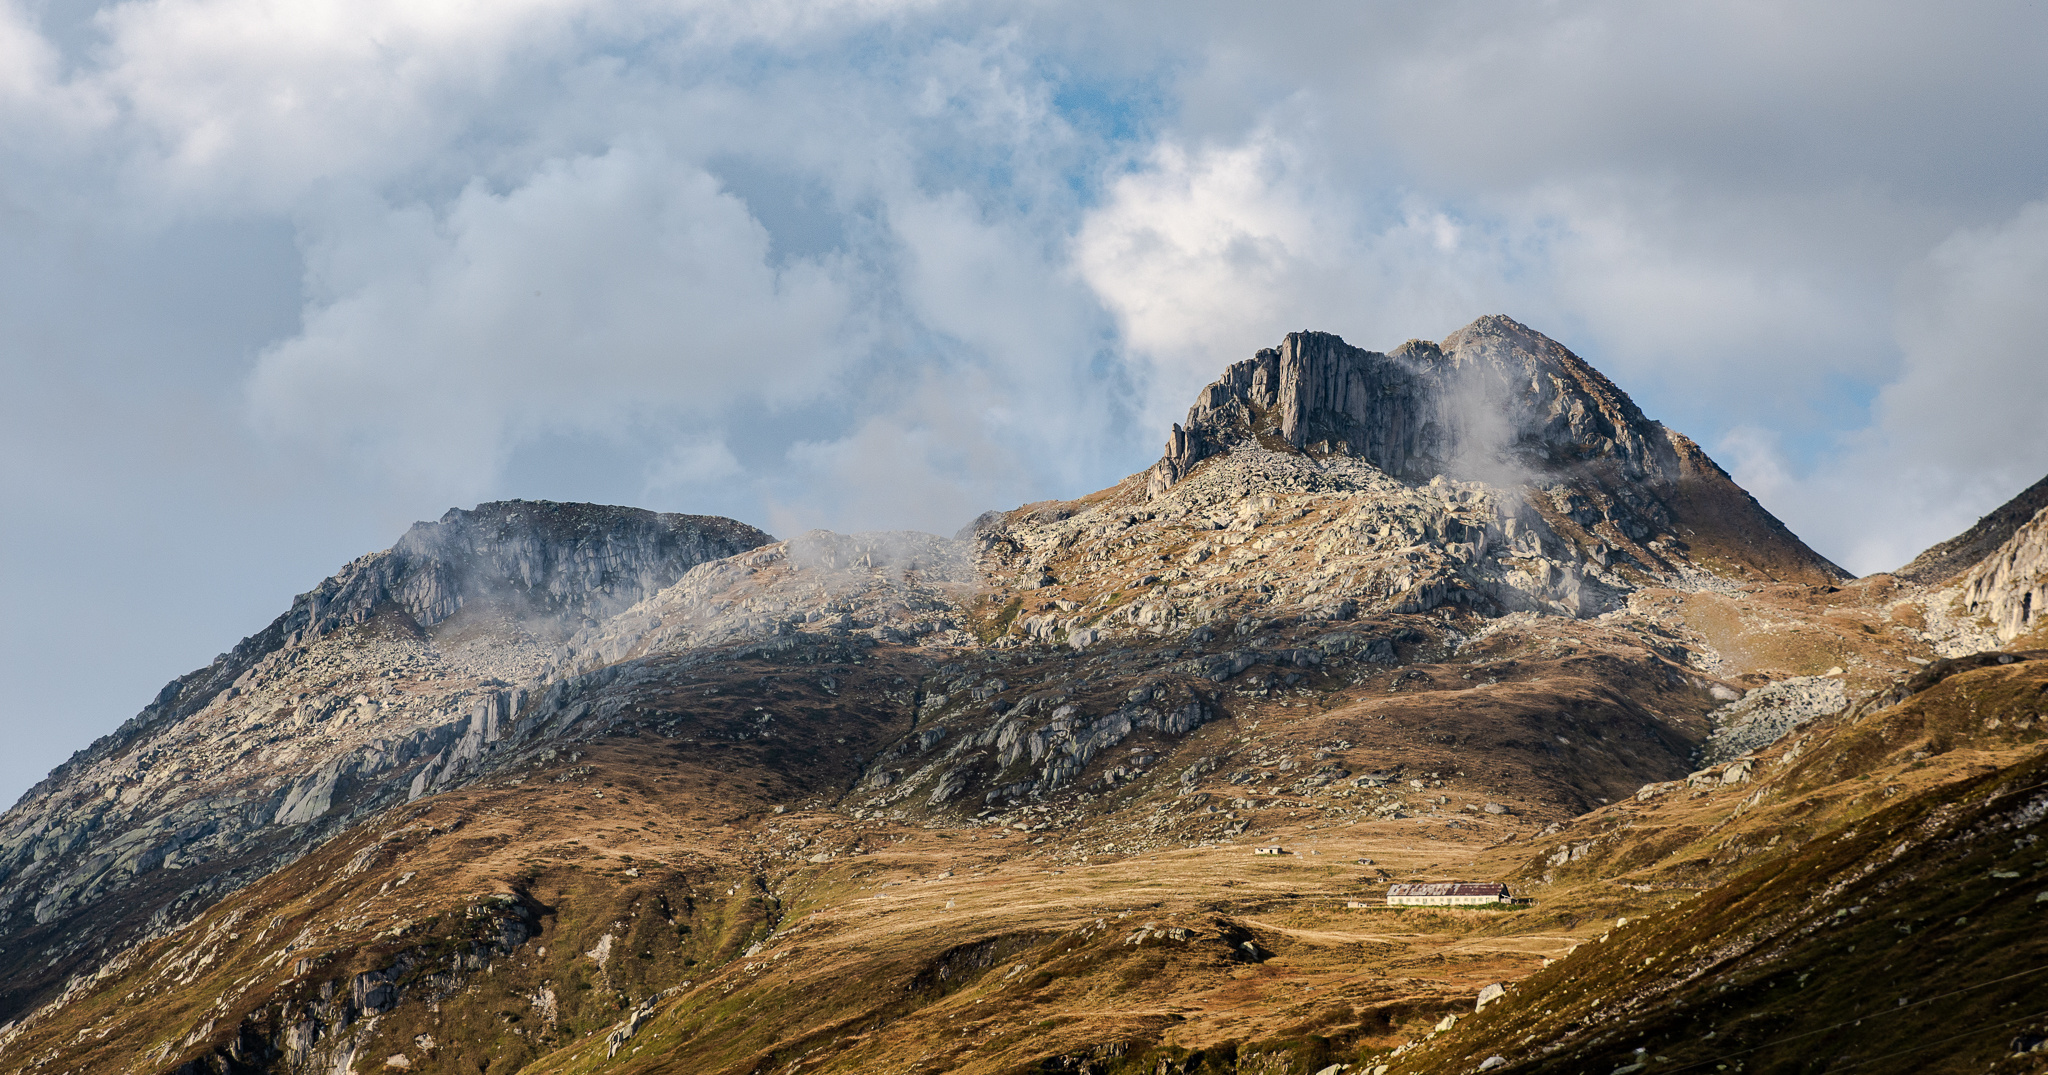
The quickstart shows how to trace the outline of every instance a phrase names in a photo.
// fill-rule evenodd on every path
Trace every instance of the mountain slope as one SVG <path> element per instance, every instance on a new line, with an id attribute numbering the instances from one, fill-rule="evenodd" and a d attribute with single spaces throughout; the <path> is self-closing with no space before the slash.
<path id="1" fill-rule="evenodd" d="M 294 859 L 351 822 L 458 779 L 499 737 L 570 631 L 676 581 L 688 568 L 768 541 L 768 535 L 729 520 L 590 506 L 515 501 L 450 512 L 437 523 L 419 523 L 388 551 L 360 558 L 294 601 L 291 609 L 206 667 L 170 683 L 142 713 L 53 771 L 0 820 L 0 1017 L 12 1018 L 80 969 Z"/>
<path id="2" fill-rule="evenodd" d="M 1558 834 L 1564 854 L 1533 864 L 1556 886 L 1592 890 L 1620 885 L 1699 893 L 1663 913 L 1636 916 L 1510 990 L 1502 1001 L 1390 1063 L 1392 1072 L 1468 1069 L 1497 1054 L 1496 1071 L 1667 1070 L 1859 1070 L 1905 1072 L 2047 1071 L 2048 1006 L 2039 1001 L 2040 976 L 2048 970 L 2039 923 L 2048 876 L 2038 831 L 2048 812 L 2048 724 L 2040 701 L 2048 690 L 2048 652 L 1941 663 L 1902 687 L 1903 702 L 1880 696 L 1743 765 L 1740 779 L 1715 779 L 1587 816 Z"/>
<path id="3" fill-rule="evenodd" d="M 1560 345 L 1501 317 L 1384 355 L 1301 333 L 1207 388 L 1159 465 L 1097 494 L 986 514 L 959 536 L 809 533 L 781 543 L 737 523 L 576 505 L 488 505 L 452 516 L 341 572 L 239 656 L 166 695 L 180 700 L 63 769 L 0 822 L 21 889 L 85 877 L 51 921 L 0 920 L 0 954 L 22 969 L 14 1022 L 0 1030 L 0 1071 L 1300 1071 L 1379 1062 L 1499 981 L 1523 979 L 1606 926 L 1727 880 L 1731 857 L 1685 819 L 1636 850 L 1601 827 L 1628 810 L 1726 810 L 1748 786 L 1694 760 L 1727 721 L 1815 736 L 1836 699 L 1884 694 L 1934 654 L 1912 596 L 1887 579 L 1847 582 L 1699 454 Z M 1491 878 L 1537 891 L 1533 910 L 1387 909 L 1388 881 Z M 111 866 L 193 802 L 242 818 L 124 874 Z M 1843 809 L 1835 778 L 1787 792 L 1779 827 L 1803 846 Z M 97 831 L 81 821 L 131 763 L 147 793 Z M 1952 750 L 1920 760 L 1944 781 L 1962 764 Z M 69 846 L 38 859 L 48 833 L 77 823 Z"/>

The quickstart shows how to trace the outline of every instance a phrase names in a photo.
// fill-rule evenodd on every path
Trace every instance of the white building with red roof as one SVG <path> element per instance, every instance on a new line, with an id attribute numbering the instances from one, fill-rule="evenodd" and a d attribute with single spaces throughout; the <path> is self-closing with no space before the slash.
<path id="1" fill-rule="evenodd" d="M 1391 906 L 1464 906 L 1512 904 L 1514 900 L 1507 885 L 1497 882 L 1430 882 L 1426 883 L 1396 883 L 1388 888 L 1387 903 Z"/>

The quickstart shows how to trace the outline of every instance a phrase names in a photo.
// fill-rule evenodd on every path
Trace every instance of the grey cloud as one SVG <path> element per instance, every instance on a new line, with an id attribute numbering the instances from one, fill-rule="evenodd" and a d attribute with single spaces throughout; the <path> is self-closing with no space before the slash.
<path id="1" fill-rule="evenodd" d="M 1965 473 L 1985 473 L 2028 484 L 2048 465 L 2048 438 L 2043 435 L 2042 415 L 2048 414 L 2048 331 L 2042 323 L 2048 308 L 2048 199 L 2029 202 L 2009 219 L 1990 227 L 1961 230 L 1944 240 L 1903 283 L 1899 333 L 1906 359 L 1903 374 L 1886 387 L 1878 402 L 1879 426 L 1914 458 Z M 1969 436 L 1950 435 L 1967 428 Z"/>
<path id="2" fill-rule="evenodd" d="M 722 192 L 710 174 L 657 153 L 618 147 L 602 155 L 548 165 L 518 188 L 501 195 L 473 187 L 443 213 L 399 208 L 363 250 L 356 233 L 339 234 L 312 253 L 313 273 L 332 291 L 309 304 L 302 331 L 263 353 L 249 386 L 257 426 L 282 441 L 307 441 L 381 462 L 451 493 L 481 488 L 494 478 L 505 451 L 522 433 L 552 429 L 586 431 L 654 410 L 713 415 L 736 394 L 792 400 L 821 390 L 845 354 L 851 287 L 832 265 L 801 259 L 776 270 L 767 266 L 768 238 L 740 201 Z"/>

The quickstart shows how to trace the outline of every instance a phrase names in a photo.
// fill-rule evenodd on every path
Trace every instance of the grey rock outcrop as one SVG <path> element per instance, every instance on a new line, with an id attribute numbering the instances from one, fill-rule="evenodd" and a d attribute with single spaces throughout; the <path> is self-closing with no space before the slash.
<path id="1" fill-rule="evenodd" d="M 1362 350 L 1327 332 L 1291 332 L 1280 345 L 1234 365 L 1199 395 L 1185 426 L 1174 426 L 1165 456 L 1154 473 L 1154 487 L 1164 488 L 1183 478 L 1198 461 L 1265 434 L 1295 449 L 1360 457 L 1396 477 L 1423 481 L 1435 476 L 1485 480 L 1522 479 L 1589 459 L 1612 459 L 1628 478 L 1675 476 L 1679 459 L 1663 426 L 1647 419 L 1619 389 L 1563 346 L 1505 317 L 1487 317 L 1436 343 L 1411 340 L 1390 354 Z"/>
<path id="2" fill-rule="evenodd" d="M 1976 566 L 2010 540 L 2017 530 L 2048 508 L 2048 477 L 2044 477 L 1981 519 L 1961 534 L 1930 547 L 1892 574 L 1902 579 L 1923 584 L 1938 585 L 1952 580 Z"/>
<path id="3" fill-rule="evenodd" d="M 771 542 L 771 535 L 730 519 L 651 512 L 633 508 L 545 502 L 508 501 L 481 504 L 471 512 L 453 508 L 436 523 L 417 523 L 388 551 L 360 558 L 296 601 L 284 624 L 290 638 L 323 634 L 338 627 L 360 623 L 382 607 L 397 607 L 422 627 L 435 625 L 476 604 L 497 605 L 529 622 L 539 618 L 558 618 L 569 631 L 618 612 L 678 580 L 689 568 Z"/>
<path id="4" fill-rule="evenodd" d="M 2044 508 L 2015 530 L 2005 542 L 1983 558 L 1960 579 L 1961 599 L 1969 615 L 1988 620 L 2001 644 L 2040 627 L 2040 618 L 2048 609 L 2048 508 Z"/>
<path id="5" fill-rule="evenodd" d="M 1328 333 L 1300 332 L 1232 367 L 1199 394 L 1185 424 L 1172 427 L 1164 455 L 1145 477 L 1147 494 L 1162 498 L 1210 459 L 1239 451 L 1291 452 L 1315 460 L 1360 462 L 1410 486 L 1443 479 L 1525 492 L 1549 502 L 1553 523 L 1573 532 L 1572 543 L 1604 554 L 1615 549 L 1653 575 L 1681 572 L 1686 561 L 1761 580 L 1832 584 L 1850 575 L 1806 546 L 1742 489 L 1691 440 L 1650 419 L 1614 384 L 1560 344 L 1506 317 L 1491 316 L 1456 331 L 1439 344 L 1412 340 L 1388 354 L 1359 349 Z"/>
<path id="6" fill-rule="evenodd" d="M 1709 714 L 1713 729 L 1702 754 L 1704 763 L 1712 764 L 1725 762 L 1770 746 L 1787 733 L 1819 717 L 1841 711 L 1849 702 L 1846 685 L 1838 678 L 1811 676 L 1788 678 L 1747 692 L 1742 698 Z"/>

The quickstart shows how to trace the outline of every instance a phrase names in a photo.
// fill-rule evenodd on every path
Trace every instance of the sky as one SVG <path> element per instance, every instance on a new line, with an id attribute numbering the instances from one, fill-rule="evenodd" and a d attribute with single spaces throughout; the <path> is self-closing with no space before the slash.
<path id="1" fill-rule="evenodd" d="M 165 681 L 211 660 L 352 557 L 389 546 L 411 522 L 494 498 L 583 500 L 735 517 L 786 537 L 810 528 L 954 530 L 982 510 L 1091 491 L 1148 466 L 1201 383 L 1292 329 L 1322 329 L 1379 350 L 1502 312 L 1562 341 L 1608 374 L 1652 416 L 1693 437 L 1812 546 L 1859 574 L 1895 567 L 2048 473 L 2048 298 L 2048 8 L 2036 3 L 1614 2 L 1149 4 L 911 0 L 478 0 L 0 0 L 0 635 L 1 802 L 137 711 Z"/>

